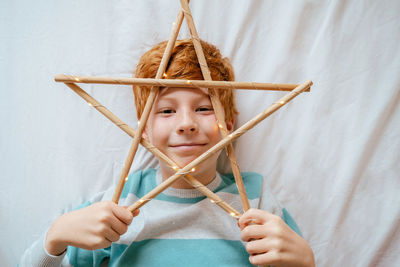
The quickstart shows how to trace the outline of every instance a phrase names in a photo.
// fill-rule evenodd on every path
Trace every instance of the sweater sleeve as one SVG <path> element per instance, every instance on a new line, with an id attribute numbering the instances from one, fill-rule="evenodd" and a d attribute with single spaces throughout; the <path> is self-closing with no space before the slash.
<path id="1" fill-rule="evenodd" d="M 35 242 L 31 246 L 31 247 L 26 250 L 21 259 L 19 266 L 22 267 L 50 267 L 61 266 L 62 263 L 66 254 L 66 251 L 62 254 L 58 256 L 54 256 L 49 254 L 45 248 L 44 241 L 45 243 L 45 238 L 46 234 L 44 234 Z"/>
<path id="2" fill-rule="evenodd" d="M 44 234 L 26 250 L 21 258 L 20 262 L 19 267 L 44 267 L 67 266 L 71 266 L 67 257 L 67 251 L 57 257 L 48 253 L 45 248 L 45 242 L 47 230 L 45 234 Z M 111 188 L 106 191 L 101 192 L 97 194 L 93 197 L 87 202 L 72 210 L 77 210 L 88 206 L 93 203 L 97 202 L 111 199 L 114 188 Z M 71 250 L 72 246 L 67 249 Z M 71 209 L 66 212 L 72 211 Z"/>

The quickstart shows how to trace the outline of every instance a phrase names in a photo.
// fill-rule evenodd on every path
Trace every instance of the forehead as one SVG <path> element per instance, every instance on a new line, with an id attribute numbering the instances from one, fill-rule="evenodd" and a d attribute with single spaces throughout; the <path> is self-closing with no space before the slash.
<path id="1" fill-rule="evenodd" d="M 197 88 L 193 87 L 187 88 L 167 87 L 161 89 L 159 94 L 158 96 L 158 100 L 173 98 L 178 97 L 177 100 L 179 100 L 178 94 L 181 97 L 205 98 L 209 98 L 208 90 L 204 88 Z"/>

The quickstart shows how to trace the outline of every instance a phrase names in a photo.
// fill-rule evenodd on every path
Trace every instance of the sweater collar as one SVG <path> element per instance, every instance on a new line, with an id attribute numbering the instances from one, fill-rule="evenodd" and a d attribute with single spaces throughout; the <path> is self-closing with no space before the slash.
<path id="1" fill-rule="evenodd" d="M 196 189 L 181 189 L 170 187 L 163 191 L 165 195 L 178 197 L 183 198 L 192 198 L 201 197 L 205 195 Z M 216 171 L 216 176 L 206 187 L 210 190 L 214 192 L 218 187 L 220 185 L 222 180 L 219 173 L 217 172 Z M 158 186 L 162 181 L 162 177 L 160 169 L 157 169 L 156 176 L 156 182 Z"/>

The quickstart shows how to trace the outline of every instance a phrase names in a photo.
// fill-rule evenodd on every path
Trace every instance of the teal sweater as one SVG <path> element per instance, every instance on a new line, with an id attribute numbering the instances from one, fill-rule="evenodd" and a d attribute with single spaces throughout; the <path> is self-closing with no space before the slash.
<path id="1" fill-rule="evenodd" d="M 139 216 L 135 217 L 127 232 L 123 235 L 119 241 L 114 243 L 108 248 L 92 251 L 71 247 L 62 255 L 55 257 L 47 254 L 43 246 L 43 240 L 36 243 L 26 252 L 21 265 L 49 266 L 100 266 L 106 263 L 110 266 L 214 266 L 252 266 L 248 260 L 248 255 L 240 238 L 240 230 L 237 225 L 237 221 L 195 189 L 181 189 L 169 188 L 141 208 Z M 281 216 L 290 227 L 300 234 L 298 227 L 287 211 L 281 208 L 279 204 L 272 195 L 268 187 L 263 182 L 262 176 L 255 173 L 243 173 L 243 179 L 251 206 L 255 208 L 259 208 Z M 120 205 L 129 205 L 142 197 L 161 182 L 161 175 L 157 170 L 147 169 L 130 175 L 121 196 Z M 207 187 L 240 212 L 242 208 L 235 182 L 232 175 L 218 175 Z M 114 189 L 110 189 L 79 208 L 85 207 L 97 201 L 110 200 Z"/>

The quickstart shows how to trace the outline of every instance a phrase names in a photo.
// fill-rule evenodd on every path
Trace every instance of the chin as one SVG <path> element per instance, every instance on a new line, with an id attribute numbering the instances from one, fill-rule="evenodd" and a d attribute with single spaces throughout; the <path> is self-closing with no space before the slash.
<path id="1" fill-rule="evenodd" d="M 198 157 L 189 157 L 191 158 L 180 159 L 176 159 L 175 162 L 182 168 L 183 168 L 197 158 Z"/>
<path id="2" fill-rule="evenodd" d="M 192 173 L 195 177 L 198 176 L 202 177 L 201 176 L 211 171 L 211 169 L 216 169 L 216 159 L 218 158 L 214 157 L 214 156 L 204 161 L 200 164 L 194 167 L 195 169 L 193 173 Z M 193 161 L 198 157 L 197 155 L 193 155 L 185 157 L 180 157 L 175 155 L 175 157 L 171 157 L 176 164 L 182 168 L 183 168 L 189 164 Z"/>

